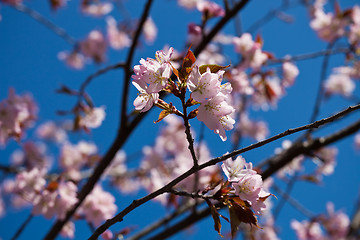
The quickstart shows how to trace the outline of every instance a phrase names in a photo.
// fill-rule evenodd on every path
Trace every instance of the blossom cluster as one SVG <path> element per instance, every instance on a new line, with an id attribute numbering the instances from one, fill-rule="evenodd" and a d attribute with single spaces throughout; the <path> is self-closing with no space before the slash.
<path id="1" fill-rule="evenodd" d="M 350 223 L 350 219 L 345 213 L 341 211 L 335 212 L 333 203 L 329 202 L 327 205 L 327 214 L 315 217 L 309 221 L 305 220 L 300 222 L 296 220 L 291 221 L 291 226 L 295 231 L 298 239 L 301 240 L 313 239 L 316 240 L 335 239 L 339 240 L 342 239 L 346 239 Z"/>
<path id="2" fill-rule="evenodd" d="M 204 65 L 198 66 L 194 61 L 189 65 L 191 70 L 186 73 L 186 77 L 182 76 L 182 72 L 178 73 L 179 87 L 169 78 L 173 72 L 173 67 L 171 63 L 171 57 L 174 50 L 171 47 L 168 52 L 160 51 L 156 51 L 156 59 L 149 58 L 140 60 L 140 65 L 134 66 L 133 84 L 140 92 L 134 102 L 135 109 L 143 112 L 147 111 L 154 105 L 175 113 L 179 114 L 172 104 L 166 104 L 163 100 L 159 101 L 159 92 L 167 90 L 173 91 L 176 96 L 183 97 L 180 92 L 187 91 L 183 86 L 187 86 L 191 93 L 190 100 L 196 104 L 200 104 L 196 113 L 198 120 L 202 121 L 210 129 L 220 136 L 223 141 L 227 139 L 225 131 L 232 129 L 235 122 L 231 115 L 235 110 L 231 104 L 231 99 L 230 95 L 232 88 L 229 83 L 221 84 L 224 73 L 221 66 L 213 65 Z M 185 68 L 181 71 L 187 71 Z M 188 54 L 192 54 L 189 50 Z"/>
<path id="3" fill-rule="evenodd" d="M 247 164 L 243 157 L 239 156 L 234 160 L 229 159 L 224 162 L 221 166 L 224 173 L 231 184 L 235 194 L 242 200 L 248 202 L 256 214 L 260 214 L 266 207 L 264 200 L 271 195 L 264 188 L 262 177 L 253 169 L 251 162 Z"/>
<path id="4" fill-rule="evenodd" d="M 13 137 L 18 140 L 21 138 L 24 133 L 24 130 L 32 126 L 33 123 L 36 118 L 38 110 L 37 106 L 30 95 L 25 95 L 21 96 L 15 94 L 15 89 L 9 89 L 9 95 L 7 99 L 5 99 L 0 102 L 0 146 L 4 146 L 9 139 Z"/>

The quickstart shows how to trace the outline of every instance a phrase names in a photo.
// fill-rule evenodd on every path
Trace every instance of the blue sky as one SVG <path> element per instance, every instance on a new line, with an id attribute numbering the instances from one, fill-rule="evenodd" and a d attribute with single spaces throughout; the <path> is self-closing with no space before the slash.
<path id="1" fill-rule="evenodd" d="M 56 94 L 55 90 L 64 84 L 77 90 L 82 82 L 99 68 L 124 60 L 127 51 L 108 51 L 108 60 L 101 65 L 89 64 L 81 71 L 71 70 L 57 58 L 58 52 L 73 49 L 70 45 L 58 36 L 26 15 L 7 6 L 1 5 L 0 40 L 0 100 L 6 98 L 9 87 L 14 87 L 17 93 L 31 92 L 40 109 L 38 123 L 57 118 L 56 110 L 67 110 L 73 106 L 76 100 L 72 97 Z M 304 182 L 297 183 L 292 193 L 294 198 L 299 199 L 305 207 L 316 214 L 325 212 L 325 202 L 334 201 L 336 209 L 343 209 L 347 214 L 351 215 L 359 190 L 360 178 L 358 174 L 360 153 L 354 150 L 352 136 L 336 144 L 340 149 L 335 174 L 324 178 L 320 186 Z M 294 86 L 288 89 L 286 96 L 280 100 L 277 108 L 266 112 L 254 111 L 250 114 L 255 119 L 268 121 L 271 136 L 288 129 L 307 124 L 310 118 L 316 96 L 320 74 L 321 58 L 296 62 L 300 70 L 300 74 Z M 264 50 L 271 52 L 277 57 L 313 52 L 327 48 L 325 43 L 317 38 L 316 34 L 310 29 L 307 11 L 302 7 L 295 7 L 286 12 L 295 20 L 291 25 L 274 18 L 255 33 L 260 33 L 264 39 Z M 144 43 L 135 54 L 133 65 L 138 64 L 139 58 L 154 57 L 155 52 L 167 44 L 181 50 L 185 44 L 187 27 L 184 22 L 200 23 L 201 15 L 196 11 L 179 9 L 175 0 L 156 1 L 150 12 L 159 30 L 157 40 L 151 45 Z M 95 79 L 88 89 L 96 105 L 105 105 L 107 115 L 103 126 L 87 135 L 83 134 L 73 136 L 74 142 L 82 138 L 95 142 L 103 154 L 112 142 L 119 119 L 118 113 L 123 74 L 120 69 L 105 74 Z M 79 14 L 79 5 L 77 1 L 69 1 L 67 7 L 56 12 L 51 12 L 47 4 L 40 1 L 27 1 L 25 4 L 39 12 L 64 29 L 76 39 L 82 39 L 93 29 L 104 30 L 105 22 L 104 18 L 93 18 Z M 155 108 L 144 120 L 134 132 L 124 148 L 128 155 L 138 153 L 144 145 L 151 145 L 162 124 L 152 124 L 160 111 Z M 114 226 L 119 229 L 129 225 L 147 225 L 154 219 L 160 218 L 166 210 L 157 203 L 148 203 L 136 210 L 124 219 L 123 223 Z M 244 30 L 270 10 L 280 5 L 281 1 L 254 0 L 249 3 L 241 14 L 241 21 Z M 6 216 L 0 219 L 0 238 L 9 239 L 29 213 L 29 209 L 20 211 L 9 208 Z M 290 228 L 289 219 L 296 218 L 301 220 L 306 218 L 287 203 L 277 221 L 282 239 L 295 239 L 295 235 Z M 214 230 L 212 220 L 208 218 L 190 230 L 189 239 L 221 239 Z M 36 239 L 43 237 L 51 225 L 42 217 L 36 217 L 31 222 L 19 239 L 27 239 L 30 234 Z M 213 156 L 219 156 L 230 150 L 231 146 L 230 142 L 223 142 L 211 130 L 205 129 L 205 135 Z M 281 140 L 247 153 L 243 156 L 255 165 L 273 154 L 275 148 L 281 146 Z M 343 109 L 352 103 L 339 97 L 333 97 L 323 104 L 319 118 L 325 117 Z M 138 18 L 145 0 L 129 0 L 124 2 L 132 18 Z M 360 114 L 356 113 L 320 131 L 320 135 L 328 133 L 358 119 Z M 0 163 L 6 164 L 12 151 L 19 147 L 13 140 L 5 149 L 0 149 Z M 119 196 L 117 203 L 120 211 L 135 198 L 140 197 L 147 193 L 141 191 L 139 196 Z M 77 224 L 76 239 L 86 239 L 89 235 L 90 231 L 84 222 Z M 343 64 L 343 58 L 338 56 L 330 59 L 330 66 L 337 66 Z M 223 31 L 227 34 L 234 34 L 234 25 L 231 21 Z M 233 45 L 225 48 L 228 57 L 234 59 Z M 342 7 L 353 5 L 356 1 L 345 0 L 340 3 Z M 114 9 L 113 14 L 117 19 L 121 19 L 121 15 Z M 29 139 L 35 134 L 29 129 L 26 137 Z M 253 140 L 243 140 L 243 146 L 250 144 Z M 199 124 L 193 123 L 195 131 L 199 131 Z M 133 88 L 131 94 L 135 98 L 137 91 Z M 228 230 L 228 224 L 223 220 L 223 227 Z M 278 200 L 272 199 L 274 204 L 281 201 L 279 196 Z M 183 234 L 173 239 L 184 239 Z M 145 129 L 148 137 L 142 137 Z M 299 135 L 288 137 L 293 140 Z M 285 184 L 278 183 L 282 188 Z M 359 88 L 355 94 L 359 95 Z"/>

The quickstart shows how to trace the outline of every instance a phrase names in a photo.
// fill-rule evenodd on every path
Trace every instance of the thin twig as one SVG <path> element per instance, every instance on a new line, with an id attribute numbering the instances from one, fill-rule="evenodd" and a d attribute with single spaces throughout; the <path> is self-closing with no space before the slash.
<path id="1" fill-rule="evenodd" d="M 292 205 L 295 209 L 297 209 L 300 213 L 304 214 L 307 218 L 311 219 L 316 216 L 314 214 L 303 206 L 302 204 L 295 199 L 290 196 L 288 189 L 290 187 L 287 187 L 286 191 L 282 191 L 276 184 L 273 184 L 272 187 L 278 194 L 282 196 L 282 198 Z"/>
<path id="2" fill-rule="evenodd" d="M 351 48 L 338 48 L 334 49 L 330 48 L 332 49 L 321 50 L 323 51 L 318 51 L 313 53 L 309 53 L 293 56 L 283 57 L 285 58 L 272 59 L 268 61 L 268 65 L 277 64 L 292 61 L 290 62 L 300 61 L 317 58 L 318 57 L 328 56 L 332 55 L 341 54 L 345 54 L 349 53 L 353 51 Z"/>
<path id="3" fill-rule="evenodd" d="M 34 215 L 30 214 L 21 225 L 18 229 L 14 235 L 11 239 L 12 240 L 16 240 L 18 238 L 25 228 L 29 223 L 33 217 L 33 216 Z"/>
<path id="4" fill-rule="evenodd" d="M 117 136 L 108 150 L 104 156 L 96 167 L 92 175 L 85 184 L 78 194 L 78 202 L 67 213 L 64 219 L 56 221 L 56 222 L 47 234 L 44 239 L 49 240 L 55 239 L 55 238 L 61 230 L 64 225 L 75 213 L 87 196 L 92 190 L 101 177 L 106 168 L 108 167 L 117 152 L 123 145 L 126 141 L 129 136 L 135 128 L 145 115 L 146 114 L 139 114 L 129 125 L 127 115 L 127 107 L 129 87 L 132 72 L 130 68 L 134 52 L 138 42 L 138 40 L 142 31 L 143 25 L 149 14 L 150 10 L 153 0 L 148 0 L 144 8 L 140 22 L 132 43 L 132 45 L 128 53 L 127 60 L 124 67 L 125 69 L 124 85 L 123 90 L 121 106 L 119 128 L 117 132 Z"/>
<path id="5" fill-rule="evenodd" d="M 118 63 L 104 67 L 105 68 L 100 69 L 94 73 L 88 76 L 85 81 L 81 84 L 79 92 L 79 101 L 81 97 L 84 96 L 85 92 L 85 88 L 89 85 L 92 80 L 97 77 L 108 72 L 109 71 L 120 68 L 124 68 L 125 66 L 126 65 L 122 62 Z"/>
<path id="6" fill-rule="evenodd" d="M 275 162 L 273 166 L 269 167 L 268 170 L 262 173 L 261 174 L 264 180 L 268 177 L 273 174 L 282 167 L 288 163 L 295 157 L 302 154 L 304 150 L 304 147 L 306 147 L 306 151 L 318 149 L 319 147 L 323 147 L 353 134 L 360 129 L 360 121 L 347 127 L 326 137 L 322 137 L 308 142 L 304 142 L 296 146 L 296 149 L 291 150 L 287 149 L 287 152 L 280 156 L 276 155 L 275 157 L 269 158 L 271 159 L 278 158 L 278 161 Z M 159 233 L 155 236 L 151 238 L 155 240 L 164 239 L 173 235 L 177 232 L 188 227 L 194 223 L 210 215 L 210 208 L 206 208 L 191 214 L 189 217 L 188 217 L 172 226 L 167 228 L 163 231 Z M 311 215 L 311 213 L 304 210 L 305 214 Z M 199 168 L 203 167 L 200 164 Z M 255 168 L 260 169 L 258 166 Z M 224 206 L 218 206 L 221 208 Z M 280 166 L 275 166 L 277 164 Z M 296 152 L 296 154 L 292 153 Z M 360 213 L 359 218 L 360 220 Z"/>
<path id="7" fill-rule="evenodd" d="M 322 100 L 324 96 L 324 88 L 323 84 L 326 78 L 327 71 L 328 67 L 329 59 L 329 55 L 325 55 L 322 65 L 318 90 L 314 107 L 312 115 L 310 119 L 310 122 L 313 122 L 317 117 L 319 113 Z M 327 50 L 331 50 L 334 44 L 334 42 L 330 42 L 327 48 Z M 307 134 L 309 134 L 312 132 L 310 131 L 309 130 Z"/>
<path id="8" fill-rule="evenodd" d="M 312 128 L 316 128 L 322 125 L 326 124 L 342 117 L 345 115 L 358 109 L 360 109 L 360 105 L 358 105 L 349 107 L 345 110 L 338 113 L 332 116 L 315 122 L 307 125 L 292 129 L 289 129 L 284 132 L 262 141 L 224 155 L 223 156 L 212 159 L 205 163 L 200 165 L 196 168 L 194 167 L 190 169 L 161 188 L 147 195 L 142 198 L 135 200 L 122 211 L 120 212 L 113 218 L 108 220 L 98 228 L 95 232 L 88 240 L 94 240 L 107 229 L 111 226 L 118 222 L 121 222 L 126 215 L 143 204 L 153 199 L 162 194 L 171 190 L 174 186 L 180 182 L 193 174 L 197 171 L 216 164 L 229 158 L 236 156 L 240 154 L 260 147 L 281 138 L 295 133 L 301 131 Z M 312 149 L 308 146 L 316 147 L 318 148 L 326 144 L 330 144 L 336 139 L 349 135 L 351 133 L 347 132 L 340 136 L 336 136 L 339 138 L 330 139 L 327 141 L 323 139 L 317 139 L 317 141 L 312 144 L 306 145 L 307 149 L 308 150 Z M 275 166 L 271 165 L 267 170 L 262 173 L 263 178 L 264 180 L 283 166 Z M 360 121 L 356 125 L 349 129 L 353 134 L 355 128 L 360 128 Z M 281 161 L 280 165 L 284 163 Z"/>
<path id="9" fill-rule="evenodd" d="M 52 22 L 41 15 L 41 14 L 34 10 L 24 5 L 20 4 L 15 4 L 17 5 L 12 5 L 13 8 L 28 15 L 38 22 L 40 23 L 49 29 L 62 38 L 71 45 L 75 45 L 77 42 L 77 40 L 71 36 L 62 28 L 61 28 Z"/>

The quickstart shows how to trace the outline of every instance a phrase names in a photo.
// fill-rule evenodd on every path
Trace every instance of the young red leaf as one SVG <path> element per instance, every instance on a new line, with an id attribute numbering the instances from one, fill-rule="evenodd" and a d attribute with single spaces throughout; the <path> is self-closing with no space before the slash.
<path id="1" fill-rule="evenodd" d="M 201 75 L 202 74 L 206 72 L 208 67 L 210 69 L 211 73 L 215 73 L 219 71 L 219 70 L 223 70 L 229 67 L 230 67 L 230 65 L 224 66 L 222 66 L 214 64 L 205 64 L 207 65 L 202 65 L 199 67 L 199 71 Z"/>
<path id="2" fill-rule="evenodd" d="M 195 56 L 189 48 L 187 53 L 183 61 L 181 69 L 179 73 L 179 79 L 184 82 L 186 81 L 192 69 L 192 67 L 196 60 Z"/>
<path id="3" fill-rule="evenodd" d="M 158 120 L 154 121 L 154 123 L 157 123 L 164 119 L 166 116 L 170 114 L 170 112 L 166 110 L 164 110 L 160 112 Z"/>
<path id="4" fill-rule="evenodd" d="M 219 214 L 216 209 L 216 207 L 209 201 L 211 200 L 205 199 L 210 209 L 212 217 L 213 217 L 214 223 L 214 227 L 215 229 L 222 238 L 223 236 L 221 234 L 221 224 Z"/>

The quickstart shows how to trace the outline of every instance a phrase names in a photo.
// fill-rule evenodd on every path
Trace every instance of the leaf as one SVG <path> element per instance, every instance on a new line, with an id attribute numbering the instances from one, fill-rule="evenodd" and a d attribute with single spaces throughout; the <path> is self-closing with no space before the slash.
<path id="1" fill-rule="evenodd" d="M 206 65 L 202 65 L 199 67 L 199 71 L 201 75 L 202 74 L 206 72 L 208 67 L 210 69 L 211 73 L 216 73 L 221 70 L 223 70 L 229 67 L 230 67 L 230 65 L 224 66 L 222 66 L 214 64 L 204 64 Z"/>
<path id="2" fill-rule="evenodd" d="M 154 123 L 157 123 L 164 119 L 166 116 L 170 114 L 170 112 L 166 110 L 164 110 L 160 112 L 158 120 L 154 121 Z"/>
<path id="3" fill-rule="evenodd" d="M 247 202 L 243 201 L 239 198 L 234 198 L 233 201 L 229 202 L 228 206 L 229 208 L 230 218 L 231 230 L 232 238 L 234 238 L 235 237 L 238 230 L 239 226 L 242 222 L 245 223 L 259 227 L 257 223 L 257 219 L 255 215 Z"/>
<path id="4" fill-rule="evenodd" d="M 198 109 L 196 109 L 192 111 L 188 114 L 188 119 L 190 119 L 195 118 L 198 114 Z"/>
<path id="5" fill-rule="evenodd" d="M 215 229 L 221 237 L 223 237 L 221 233 L 221 224 L 219 215 L 220 215 L 217 211 L 215 206 L 209 201 L 211 200 L 205 199 L 210 209 L 212 217 L 213 217 L 214 223 L 214 227 Z"/>
<path id="6" fill-rule="evenodd" d="M 188 50 L 188 51 L 183 61 L 181 69 L 178 76 L 181 81 L 185 82 L 187 79 L 189 75 L 192 70 L 192 67 L 196 60 L 195 56 L 191 50 L 190 51 L 190 46 Z"/>

